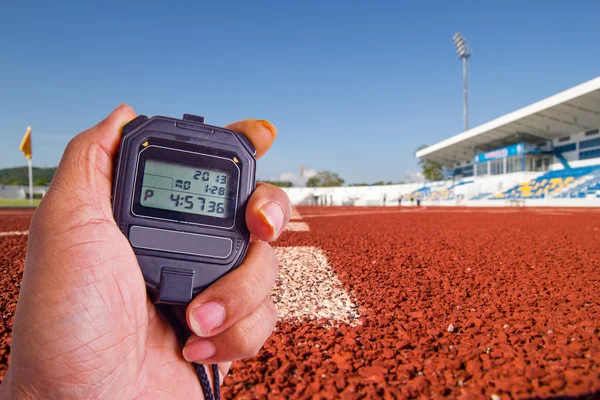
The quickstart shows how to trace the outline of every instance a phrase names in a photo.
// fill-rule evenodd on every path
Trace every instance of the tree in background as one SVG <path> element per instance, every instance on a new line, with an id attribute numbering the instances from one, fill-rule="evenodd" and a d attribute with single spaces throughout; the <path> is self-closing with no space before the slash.
<path id="1" fill-rule="evenodd" d="M 396 182 L 388 181 L 378 181 L 374 183 L 360 183 L 348 184 L 347 186 L 351 187 L 370 186 L 374 186 L 393 185 L 398 185 L 406 183 L 403 181 Z"/>
<path id="2" fill-rule="evenodd" d="M 36 178 L 33 183 L 34 186 L 47 186 L 48 184 L 49 183 L 47 178 L 45 177 L 38 177 L 40 178 Z"/>
<path id="3" fill-rule="evenodd" d="M 391 185 L 395 184 L 391 181 L 378 181 L 374 183 L 373 182 L 372 186 L 377 186 L 387 185 Z"/>
<path id="4" fill-rule="evenodd" d="M 270 184 L 274 186 L 285 188 L 293 187 L 293 183 L 288 181 L 261 181 L 261 182 Z"/>
<path id="5" fill-rule="evenodd" d="M 22 167 L 19 167 L 0 169 L 0 185 L 28 185 L 28 169 L 26 165 Z M 50 183 L 57 168 L 43 168 L 33 167 L 33 174 L 35 185 L 45 185 Z"/>
<path id="6" fill-rule="evenodd" d="M 433 160 L 419 159 L 419 165 L 422 169 L 423 175 L 427 180 L 432 181 L 437 181 L 442 180 L 444 176 L 443 173 L 443 166 L 439 163 Z M 418 151 L 423 149 L 429 146 L 421 145 L 417 150 Z"/>
<path id="7" fill-rule="evenodd" d="M 316 174 L 308 179 L 307 183 L 307 187 L 336 187 L 344 185 L 344 181 L 337 173 L 333 173 L 329 171 L 321 171 Z"/>

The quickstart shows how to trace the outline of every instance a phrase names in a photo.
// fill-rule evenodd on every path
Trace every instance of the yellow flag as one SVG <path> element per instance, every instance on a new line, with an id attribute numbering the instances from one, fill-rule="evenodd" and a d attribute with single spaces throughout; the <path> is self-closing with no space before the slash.
<path id="1" fill-rule="evenodd" d="M 19 147 L 20 150 L 22 151 L 26 158 L 31 159 L 32 152 L 31 139 L 31 128 L 32 127 L 28 126 L 25 134 Z"/>

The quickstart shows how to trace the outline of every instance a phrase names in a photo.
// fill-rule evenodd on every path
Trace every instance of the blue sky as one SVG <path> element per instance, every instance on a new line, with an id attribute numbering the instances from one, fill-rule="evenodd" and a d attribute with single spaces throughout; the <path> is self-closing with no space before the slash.
<path id="1" fill-rule="evenodd" d="M 462 131 L 462 71 L 450 37 L 460 30 L 474 49 L 470 64 L 470 118 L 472 127 L 600 75 L 600 1 L 550 1 L 464 2 L 367 1 L 139 2 L 114 1 L 92 2 L 1 2 L 0 12 L 0 168 L 26 164 L 17 148 L 27 125 L 33 126 L 34 166 L 55 166 L 69 138 L 100 120 L 119 103 L 128 103 L 140 114 L 178 116 L 188 112 L 206 116 L 208 122 L 220 125 L 242 118 L 270 119 L 281 132 L 270 153 L 258 163 L 259 179 L 277 178 L 283 173 L 298 172 L 301 168 L 336 171 L 348 182 L 400 181 L 408 170 L 418 170 L 414 152 L 419 145 L 434 143 Z"/>

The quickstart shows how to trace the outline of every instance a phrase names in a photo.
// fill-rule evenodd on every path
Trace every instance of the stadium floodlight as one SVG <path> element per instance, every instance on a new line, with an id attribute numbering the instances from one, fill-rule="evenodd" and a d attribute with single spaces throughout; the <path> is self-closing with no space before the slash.
<path id="1" fill-rule="evenodd" d="M 468 58 L 471 54 L 466 42 L 465 38 L 459 33 L 461 32 L 458 32 L 453 35 L 453 40 L 456 48 L 457 54 L 460 58 Z"/>
<path id="2" fill-rule="evenodd" d="M 463 66 L 463 105 L 464 127 L 464 131 L 468 130 L 468 113 L 467 90 L 467 59 L 471 56 L 471 52 L 469 47 L 464 37 L 458 32 L 453 35 L 452 39 L 455 45 L 457 54 L 460 60 L 462 58 Z"/>

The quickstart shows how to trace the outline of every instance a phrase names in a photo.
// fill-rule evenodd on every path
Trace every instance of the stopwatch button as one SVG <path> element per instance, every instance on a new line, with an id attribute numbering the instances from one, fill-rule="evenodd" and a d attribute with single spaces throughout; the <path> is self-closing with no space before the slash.
<path id="1" fill-rule="evenodd" d="M 148 117 L 144 115 L 139 115 L 131 121 L 125 125 L 122 129 L 122 135 L 125 136 L 127 135 L 143 124 L 148 120 Z"/>
<path id="2" fill-rule="evenodd" d="M 184 114 L 183 116 L 183 120 L 184 120 L 201 123 L 203 124 L 205 122 L 205 118 L 204 117 L 191 114 Z"/>
<path id="3" fill-rule="evenodd" d="M 161 271 L 161 277 L 158 296 L 161 303 L 180 304 L 187 304 L 192 300 L 192 296 L 194 280 L 194 272 L 193 270 L 170 267 L 163 267 Z"/>

